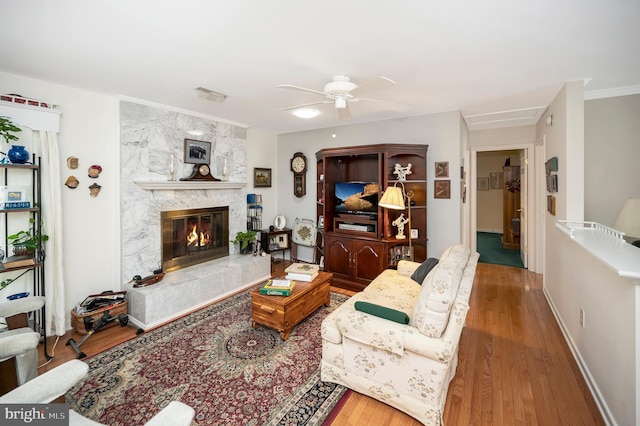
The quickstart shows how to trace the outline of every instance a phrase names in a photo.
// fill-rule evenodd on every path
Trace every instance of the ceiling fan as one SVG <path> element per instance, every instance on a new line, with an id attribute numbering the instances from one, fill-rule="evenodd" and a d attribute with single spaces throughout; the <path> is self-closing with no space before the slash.
<path id="1" fill-rule="evenodd" d="M 303 104 L 284 107 L 280 110 L 288 110 L 321 104 L 329 104 L 333 103 L 340 119 L 347 118 L 351 116 L 348 103 L 362 101 L 389 102 L 384 100 L 368 98 L 360 96 L 366 93 L 396 85 L 394 81 L 386 77 L 380 76 L 361 85 L 358 85 L 351 81 L 350 77 L 345 75 L 338 75 L 333 77 L 332 81 L 325 85 L 323 91 L 316 90 L 293 85 L 278 85 L 279 88 L 291 89 L 320 95 L 325 97 L 325 100 Z"/>

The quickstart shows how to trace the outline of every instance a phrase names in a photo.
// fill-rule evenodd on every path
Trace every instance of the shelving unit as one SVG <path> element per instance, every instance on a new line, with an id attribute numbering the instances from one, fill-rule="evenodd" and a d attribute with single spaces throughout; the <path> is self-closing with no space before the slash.
<path id="1" fill-rule="evenodd" d="M 10 220 L 20 220 L 28 227 L 33 226 L 36 236 L 41 234 L 41 207 L 41 190 L 40 158 L 33 155 L 32 164 L 0 164 L 0 169 L 3 169 L 3 185 L 11 190 L 10 175 L 20 170 L 31 172 L 31 206 L 27 208 L 5 208 L 4 203 L 1 207 L 0 212 L 4 217 L 4 247 L 6 251 L 5 255 L 10 256 L 8 235 L 10 235 L 9 226 Z M 44 269 L 45 255 L 43 248 L 40 244 L 34 254 L 35 263 L 32 265 L 0 269 L 0 274 L 5 274 L 17 271 L 22 271 L 15 279 L 31 273 L 33 296 L 45 296 L 45 273 Z M 30 316 L 30 326 L 45 338 L 46 318 L 45 306 L 41 310 L 33 312 Z M 53 358 L 48 354 L 46 337 L 44 340 L 44 354 L 47 359 Z M 33 221 L 31 225 L 29 218 Z"/>
<path id="2" fill-rule="evenodd" d="M 247 230 L 253 230 L 257 231 L 261 230 L 262 226 L 262 194 L 247 194 Z"/>
<path id="3" fill-rule="evenodd" d="M 316 152 L 317 168 L 317 178 L 316 182 L 317 204 L 316 213 L 319 225 L 315 259 L 319 263 L 324 263 L 324 270 L 333 273 L 332 285 L 356 291 L 362 290 L 383 270 L 396 265 L 397 259 L 395 255 L 397 248 L 407 246 L 412 230 L 406 230 L 407 239 L 395 239 L 397 229 L 391 223 L 403 213 L 407 218 L 408 210 L 396 211 L 380 208 L 370 215 L 357 215 L 336 213 L 335 184 L 341 182 L 370 182 L 379 184 L 379 199 L 387 186 L 392 186 L 398 181 L 394 172 L 396 162 L 404 166 L 412 163 L 412 172 L 404 183 L 406 190 L 414 193 L 411 208 L 411 227 L 419 236 L 411 239 L 415 261 L 421 262 L 427 259 L 427 157 L 428 145 L 398 144 L 377 144 L 326 149 Z M 354 229 L 345 229 L 344 225 L 356 225 Z"/>

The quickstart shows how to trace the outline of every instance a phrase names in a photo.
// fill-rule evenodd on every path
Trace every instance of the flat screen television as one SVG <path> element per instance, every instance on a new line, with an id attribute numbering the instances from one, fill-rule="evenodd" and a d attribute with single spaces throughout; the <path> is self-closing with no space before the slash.
<path id="1" fill-rule="evenodd" d="M 371 182 L 337 182 L 334 189 L 335 199 L 335 207 L 334 211 L 337 213 L 356 214 L 365 214 L 370 215 L 378 212 L 379 184 Z"/>

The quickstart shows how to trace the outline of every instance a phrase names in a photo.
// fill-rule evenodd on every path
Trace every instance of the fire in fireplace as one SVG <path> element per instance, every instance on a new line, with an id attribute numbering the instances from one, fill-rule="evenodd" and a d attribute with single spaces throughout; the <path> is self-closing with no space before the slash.
<path id="1" fill-rule="evenodd" d="M 228 206 L 218 207 L 161 212 L 162 240 L 162 267 L 165 272 L 171 271 L 229 255 L 229 235 Z"/>

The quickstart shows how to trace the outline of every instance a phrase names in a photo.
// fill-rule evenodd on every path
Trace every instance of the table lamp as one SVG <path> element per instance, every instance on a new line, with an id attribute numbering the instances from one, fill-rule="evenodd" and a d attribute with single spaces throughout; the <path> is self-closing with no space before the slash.
<path id="1" fill-rule="evenodd" d="M 411 232 L 411 199 L 414 195 L 413 191 L 409 190 L 407 193 L 403 182 L 398 181 L 394 185 L 387 188 L 384 193 L 378 204 L 381 207 L 394 210 L 403 210 L 408 209 L 408 214 L 407 223 L 409 226 L 409 234 L 408 238 L 409 242 L 409 251 L 411 259 L 413 261 L 413 256 Z M 399 229 L 399 233 L 395 238 L 400 239 L 404 238 L 403 231 Z M 405 226 L 403 222 L 401 226 Z M 407 201 L 405 204 L 405 197 Z"/>

